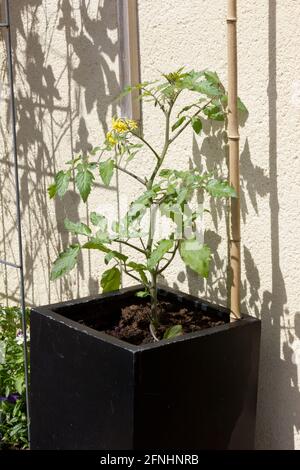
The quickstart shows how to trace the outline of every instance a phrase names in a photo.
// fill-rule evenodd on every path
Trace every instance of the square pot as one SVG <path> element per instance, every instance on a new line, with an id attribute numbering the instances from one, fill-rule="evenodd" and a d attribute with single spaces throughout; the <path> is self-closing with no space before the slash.
<path id="1" fill-rule="evenodd" d="M 100 318 L 104 328 L 112 319 L 107 307 L 108 303 L 114 302 L 117 309 L 125 301 L 137 302 L 133 294 L 141 288 L 137 286 L 114 292 L 32 309 L 31 318 L 31 449 L 93 449 L 97 450 L 170 449 L 182 450 L 223 449 L 253 449 L 254 443 L 260 335 L 261 323 L 255 318 L 245 315 L 242 320 L 230 323 L 228 310 L 192 296 L 163 287 L 159 289 L 159 298 L 169 300 L 175 303 L 190 303 L 191 307 L 204 311 L 206 315 L 217 314 L 226 324 L 154 343 L 135 346 L 84 325 L 77 320 L 84 319 L 88 323 L 89 319 Z"/>

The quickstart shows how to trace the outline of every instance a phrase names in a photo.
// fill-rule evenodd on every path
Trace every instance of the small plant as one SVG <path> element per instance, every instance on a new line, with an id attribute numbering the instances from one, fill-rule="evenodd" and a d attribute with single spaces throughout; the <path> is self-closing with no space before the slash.
<path id="1" fill-rule="evenodd" d="M 20 311 L 17 307 L 5 308 L 0 306 L 0 448 L 28 448 L 25 388 L 23 346 L 23 335 L 21 329 Z"/>
<path id="2" fill-rule="evenodd" d="M 137 294 L 141 297 L 150 296 L 151 304 L 150 328 L 152 335 L 156 339 L 155 331 L 160 323 L 160 318 L 157 299 L 157 281 L 171 263 L 178 251 L 185 264 L 201 276 L 208 277 L 211 255 L 211 250 L 197 234 L 197 220 L 203 216 L 203 206 L 193 208 L 193 196 L 197 193 L 217 198 L 228 198 L 235 197 L 235 192 L 228 182 L 209 172 L 200 172 L 196 167 L 181 171 L 164 167 L 165 159 L 175 142 L 187 128 L 192 127 L 197 136 L 201 133 L 204 119 L 221 122 L 226 129 L 227 117 L 227 94 L 217 74 L 209 71 L 196 72 L 180 69 L 173 73 L 163 75 L 160 81 L 142 83 L 134 87 L 128 87 L 124 90 L 123 95 L 138 89 L 142 100 L 149 102 L 162 112 L 165 120 L 164 132 L 164 144 L 159 151 L 142 135 L 137 122 L 126 118 L 113 118 L 111 130 L 107 134 L 103 145 L 92 149 L 88 154 L 78 156 L 67 163 L 68 168 L 56 174 L 54 183 L 48 189 L 50 198 L 57 196 L 62 198 L 68 189 L 72 177 L 83 201 L 86 202 L 96 179 L 95 173 L 99 175 L 104 185 L 109 186 L 115 171 L 123 172 L 129 177 L 139 182 L 143 190 L 137 199 L 132 202 L 125 216 L 120 220 L 116 221 L 109 227 L 107 218 L 95 211 L 90 214 L 90 225 L 65 219 L 65 226 L 71 233 L 85 237 L 85 243 L 74 243 L 62 252 L 54 263 L 51 275 L 52 281 L 63 276 L 75 266 L 80 250 L 98 250 L 105 253 L 104 263 L 111 266 L 102 274 L 101 285 L 104 293 L 119 289 L 121 282 L 121 267 L 128 276 L 144 285 L 144 290 Z M 135 163 L 142 148 L 146 149 L 153 160 L 153 170 L 145 179 L 129 168 Z M 170 232 L 168 236 L 155 242 L 157 211 L 170 220 Z M 165 337 L 169 338 L 183 333 L 179 324 L 166 330 Z M 120 246 L 129 247 L 136 252 L 136 257 L 126 255 L 120 250 Z M 178 98 L 190 97 L 183 108 L 175 110 Z M 239 99 L 239 107 L 242 112 L 246 108 Z"/>

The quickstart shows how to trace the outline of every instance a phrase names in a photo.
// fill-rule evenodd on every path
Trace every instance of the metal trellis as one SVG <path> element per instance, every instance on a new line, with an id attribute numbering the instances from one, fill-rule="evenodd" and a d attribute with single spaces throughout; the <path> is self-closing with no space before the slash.
<path id="1" fill-rule="evenodd" d="M 13 160 L 14 172 L 15 190 L 16 215 L 19 258 L 19 263 L 17 264 L 4 260 L 0 260 L 0 264 L 19 270 L 20 294 L 21 316 L 24 339 L 23 347 L 24 357 L 24 365 L 26 392 L 26 407 L 28 427 L 28 437 L 30 442 L 30 431 L 29 392 L 28 359 L 27 334 L 26 327 L 26 307 L 25 302 L 24 279 L 23 248 L 22 236 L 21 217 L 20 190 L 19 180 L 18 161 L 16 123 L 15 94 L 14 96 L 14 78 L 13 63 L 12 44 L 9 0 L 5 0 L 5 22 L 0 24 L 0 28 L 5 30 L 6 34 L 6 42 L 8 69 L 8 75 L 10 95 L 11 118 L 12 138 Z"/>

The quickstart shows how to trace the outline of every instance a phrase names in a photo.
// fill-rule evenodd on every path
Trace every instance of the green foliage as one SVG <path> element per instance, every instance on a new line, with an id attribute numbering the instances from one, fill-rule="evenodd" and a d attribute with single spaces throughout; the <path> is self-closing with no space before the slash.
<path id="1" fill-rule="evenodd" d="M 69 170 L 67 171 L 59 171 L 56 175 L 54 184 L 50 185 L 48 189 L 48 191 L 50 198 L 54 198 L 57 194 L 61 199 L 65 194 L 67 192 L 71 176 L 71 172 Z"/>
<path id="2" fill-rule="evenodd" d="M 174 325 L 174 326 L 167 328 L 167 329 L 164 334 L 163 338 L 166 339 L 171 339 L 176 337 L 182 335 L 183 332 L 182 325 Z"/>
<path id="3" fill-rule="evenodd" d="M 104 162 L 100 162 L 99 166 L 99 170 L 102 181 L 103 181 L 104 185 L 109 186 L 110 183 L 114 172 L 115 164 L 113 160 L 112 159 L 108 159 L 108 160 Z"/>
<path id="4" fill-rule="evenodd" d="M 191 121 L 193 129 L 194 130 L 196 134 L 200 134 L 201 131 L 203 126 L 202 123 L 201 119 L 197 117 L 193 117 Z"/>
<path id="5" fill-rule="evenodd" d="M 206 202 L 206 197 L 226 199 L 236 197 L 234 189 L 216 173 L 204 172 L 192 166 L 187 170 L 182 170 L 163 168 L 164 161 L 174 142 L 187 129 L 192 129 L 199 137 L 205 120 L 217 121 L 226 131 L 228 95 L 217 73 L 209 70 L 198 71 L 181 68 L 170 73 L 163 74 L 160 79 L 152 82 L 145 82 L 126 88 L 121 97 L 137 89 L 140 99 L 146 103 L 150 102 L 163 113 L 165 124 L 162 133 L 166 138 L 160 151 L 138 130 L 138 123 L 126 118 L 113 118 L 111 127 L 104 140 L 103 144 L 90 150 L 87 155 L 80 155 L 67 162 L 68 169 L 58 172 L 53 183 L 48 189 L 50 198 L 63 196 L 67 190 L 73 174 L 75 179 L 75 185 L 85 203 L 98 180 L 106 186 L 110 185 L 115 169 L 140 183 L 144 187 L 136 198 L 131 202 L 127 212 L 121 220 L 114 221 L 110 226 L 105 216 L 91 211 L 89 224 L 65 220 L 65 228 L 80 239 L 78 243 L 70 245 L 58 257 L 53 266 L 51 277 L 54 281 L 69 272 L 76 264 L 81 249 L 95 250 L 103 254 L 105 265 L 112 265 L 104 272 L 100 282 L 103 292 L 108 292 L 119 288 L 121 280 L 121 270 L 136 281 L 141 282 L 144 288 L 138 295 L 142 297 L 150 295 L 152 306 L 151 325 L 159 325 L 159 317 L 156 307 L 157 279 L 171 263 L 178 250 L 186 265 L 203 277 L 208 278 L 211 255 L 209 246 L 200 244 L 195 235 L 196 218 L 203 217 L 207 209 L 192 206 L 196 196 Z M 141 178 L 138 171 L 132 171 L 133 161 L 141 150 L 148 152 L 153 159 L 153 168 L 146 177 Z M 171 232 L 162 239 L 155 242 L 155 232 L 156 224 L 155 215 L 157 211 L 169 218 L 173 225 Z M 181 333 L 180 324 L 166 331 L 165 337 L 171 338 Z M 247 112 L 245 105 L 239 98 L 237 106 L 241 112 Z M 188 100 L 181 109 L 177 107 L 179 95 L 182 101 Z M 131 248 L 125 255 L 122 250 Z M 185 155 L 187 163 L 190 155 Z M 84 243 L 80 238 L 85 237 Z M 144 229 L 145 222 L 148 228 Z"/>
<path id="6" fill-rule="evenodd" d="M 101 281 L 101 286 L 103 290 L 103 292 L 108 292 L 116 290 L 118 290 L 120 286 L 121 280 L 121 275 L 120 271 L 116 266 L 105 271 L 102 276 Z"/>
<path id="7" fill-rule="evenodd" d="M 77 244 L 69 246 L 64 252 L 62 252 L 59 256 L 53 265 L 51 273 L 51 280 L 55 280 L 64 275 L 73 269 L 76 264 L 78 254 L 80 250 L 80 246 Z"/>
<path id="8" fill-rule="evenodd" d="M 180 253 L 181 257 L 187 266 L 203 277 L 207 278 L 209 274 L 209 268 L 211 256 L 210 248 L 206 245 L 202 244 L 195 238 L 187 240 L 182 240 L 180 243 Z"/>
<path id="9" fill-rule="evenodd" d="M 75 181 L 76 182 L 76 186 L 82 198 L 83 202 L 86 202 L 91 191 L 92 184 L 95 178 L 88 165 L 84 164 L 81 164 L 77 166 L 77 173 Z"/>
<path id="10" fill-rule="evenodd" d="M 151 270 L 155 269 L 160 260 L 164 257 L 169 250 L 173 247 L 174 242 L 175 241 L 166 239 L 164 240 L 159 241 L 156 247 L 152 252 L 148 259 L 147 266 L 149 270 Z"/>
<path id="11" fill-rule="evenodd" d="M 91 230 L 86 224 L 82 223 L 75 223 L 69 220 L 70 219 L 65 219 L 64 224 L 66 229 L 69 231 L 74 234 L 91 235 Z"/>
<path id="12" fill-rule="evenodd" d="M 0 404 L 0 449 L 11 448 L 28 448 L 28 443 L 25 392 L 24 366 L 23 351 L 23 336 L 21 332 L 21 314 L 19 309 L 15 307 L 8 308 L 0 306 L 0 395 L 1 399 Z"/>

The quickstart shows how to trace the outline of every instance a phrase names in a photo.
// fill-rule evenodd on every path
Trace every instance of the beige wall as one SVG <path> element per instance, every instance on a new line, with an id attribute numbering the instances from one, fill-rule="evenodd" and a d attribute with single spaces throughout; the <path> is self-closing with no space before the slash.
<path id="1" fill-rule="evenodd" d="M 258 415 L 257 447 L 264 449 L 300 449 L 300 364 L 294 364 L 293 350 L 299 343 L 300 334 L 299 281 L 300 249 L 300 206 L 298 201 L 300 182 L 299 147 L 300 129 L 300 63 L 297 59 L 300 42 L 299 24 L 300 5 L 297 1 L 256 0 L 251 3 L 239 0 L 239 38 L 240 94 L 250 110 L 249 118 L 241 130 L 242 218 L 242 309 L 263 319 L 263 327 Z M 68 242 L 68 236 L 63 230 L 63 217 L 86 220 L 86 209 L 71 190 L 63 201 L 50 202 L 45 192 L 53 174 L 69 157 L 98 142 L 117 109 L 110 99 L 117 94 L 119 77 L 118 54 L 118 37 L 115 0 L 98 1 L 60 0 L 21 0 L 14 3 L 13 16 L 16 83 L 16 102 L 18 117 L 18 144 L 21 172 L 21 191 L 25 242 L 26 296 L 29 304 L 38 304 L 97 291 L 102 259 L 93 255 L 82 260 L 78 272 L 54 285 L 49 283 L 50 264 L 59 249 Z M 226 84 L 226 1 L 139 0 L 141 67 L 142 80 L 157 77 L 158 71 L 170 71 L 182 65 L 199 69 L 206 67 L 218 70 Z M 178 259 L 168 271 L 167 280 L 169 284 L 226 304 L 226 234 L 222 206 L 212 207 L 212 222 L 207 221 L 209 228 L 208 241 L 214 249 L 214 264 L 212 274 L 207 283 L 194 277 Z M 16 261 L 16 241 L 13 236 L 14 220 L 11 162 L 7 132 L 9 115 L 1 105 L 1 131 L 4 141 L 1 145 L 0 256 Z M 166 164 L 184 168 L 192 163 L 200 167 L 226 167 L 217 130 L 206 126 L 204 137 L 196 138 L 189 131 L 172 151 Z M 106 190 L 100 186 L 89 202 L 89 208 L 117 208 L 115 181 L 111 190 Z M 145 133 L 158 146 L 161 122 L 158 112 L 145 106 L 143 113 Z M 17 301 L 18 295 L 14 272 L 0 268 L 2 297 L 12 303 Z M 119 182 L 122 195 L 131 196 L 139 190 L 122 177 Z M 146 174 L 152 166 L 146 153 L 141 158 L 140 166 Z M 7 96 L 7 89 L 3 86 L 1 104 Z M 5 72 L 2 66 L 1 81 L 6 83 Z M 89 4 L 87 11 L 79 5 Z"/>

